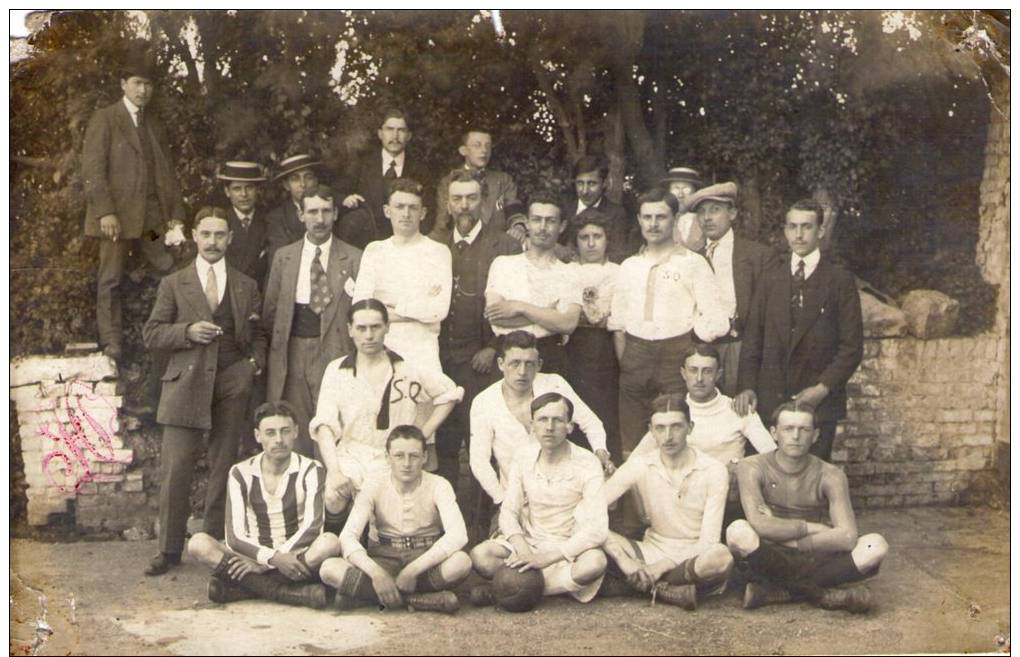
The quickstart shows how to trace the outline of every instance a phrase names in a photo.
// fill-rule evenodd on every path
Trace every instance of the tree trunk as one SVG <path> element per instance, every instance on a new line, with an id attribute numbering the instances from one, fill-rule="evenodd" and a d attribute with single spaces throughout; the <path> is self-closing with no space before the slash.
<path id="1" fill-rule="evenodd" d="M 613 15 L 612 32 L 616 35 L 612 42 L 615 46 L 610 53 L 610 63 L 618 108 L 627 139 L 634 158 L 639 187 L 644 187 L 657 183 L 665 171 L 665 162 L 657 154 L 654 142 L 645 121 L 645 115 L 640 90 L 634 77 L 634 67 L 636 60 L 636 53 L 640 51 L 644 37 L 644 15 L 640 12 L 623 12 Z"/>
<path id="2" fill-rule="evenodd" d="M 622 122 L 618 108 L 614 106 L 605 116 L 603 129 L 605 146 L 605 154 L 609 166 L 608 187 L 606 194 L 610 201 L 618 204 L 622 202 L 624 176 L 625 172 L 625 136 Z"/>
<path id="3" fill-rule="evenodd" d="M 756 240 L 762 238 L 762 202 L 759 182 L 756 171 L 742 181 L 740 196 L 742 200 L 742 211 L 739 220 L 743 227 L 744 233 L 749 237 Z"/>

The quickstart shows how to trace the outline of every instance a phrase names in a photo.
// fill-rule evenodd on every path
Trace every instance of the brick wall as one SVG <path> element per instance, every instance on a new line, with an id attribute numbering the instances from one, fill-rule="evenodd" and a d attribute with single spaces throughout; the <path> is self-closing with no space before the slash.
<path id="1" fill-rule="evenodd" d="M 989 472 L 995 466 L 997 419 L 1009 409 L 1000 407 L 999 385 L 1009 340 L 988 335 L 924 341 L 912 338 L 866 340 L 864 361 L 850 382 L 848 418 L 839 428 L 832 461 L 845 467 L 855 504 L 863 507 L 957 503 L 979 474 Z"/>
<path id="2" fill-rule="evenodd" d="M 998 393 L 1002 386 L 1009 339 L 985 336 L 924 341 L 912 338 L 870 339 L 865 342 L 865 359 L 850 383 L 849 417 L 839 428 L 832 460 L 846 469 L 857 507 L 942 504 L 959 503 L 978 477 L 990 473 L 995 466 L 999 426 L 1008 426 L 1008 405 Z M 107 358 L 97 355 L 33 357 L 12 363 L 10 395 L 17 412 L 18 431 L 11 440 L 19 441 L 24 473 L 12 472 L 12 480 L 25 479 L 28 516 L 30 525 L 68 524 L 83 532 L 128 530 L 136 538 L 150 534 L 156 514 L 159 429 L 150 415 L 122 408 L 122 398 L 117 395 L 113 369 Z M 200 466 L 193 492 L 194 507 L 198 511 L 204 487 L 204 468 Z"/>
<path id="3" fill-rule="evenodd" d="M 71 525 L 82 531 L 116 531 L 151 523 L 144 473 L 135 464 L 135 450 L 125 444 L 121 413 L 123 400 L 116 393 L 115 371 L 110 360 L 98 354 L 32 357 L 14 361 L 10 366 L 11 382 L 10 397 L 16 409 L 18 426 L 17 437 L 22 459 L 28 523 L 33 526 L 56 524 Z"/>

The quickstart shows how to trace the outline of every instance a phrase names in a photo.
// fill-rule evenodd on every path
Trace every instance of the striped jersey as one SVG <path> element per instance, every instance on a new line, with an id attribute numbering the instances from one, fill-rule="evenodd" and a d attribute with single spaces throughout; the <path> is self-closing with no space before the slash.
<path id="1" fill-rule="evenodd" d="M 229 474 L 226 507 L 226 543 L 231 550 L 265 565 L 277 553 L 301 553 L 322 533 L 324 518 L 323 494 L 326 470 L 322 464 L 295 452 L 291 456 L 290 464 L 286 472 L 282 474 L 276 490 L 271 494 L 265 489 L 261 466 L 263 452 L 232 466 Z"/>

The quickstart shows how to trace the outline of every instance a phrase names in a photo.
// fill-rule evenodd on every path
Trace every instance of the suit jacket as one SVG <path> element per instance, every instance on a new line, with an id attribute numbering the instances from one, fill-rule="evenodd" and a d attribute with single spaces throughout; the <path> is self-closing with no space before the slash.
<path id="1" fill-rule="evenodd" d="M 501 255 L 514 255 L 522 252 L 521 245 L 506 233 L 490 225 L 483 227 L 476 240 L 470 253 L 473 258 L 478 284 L 478 292 L 482 293 L 486 288 L 489 270 L 494 259 Z M 450 326 L 455 319 L 452 313 L 442 322 L 439 342 L 441 358 L 444 364 L 448 362 L 457 363 L 468 362 L 477 351 L 487 346 L 495 347 L 495 338 L 489 322 L 479 313 L 476 317 L 472 318 L 477 326 L 477 339 L 473 344 L 451 345 L 449 339 Z M 454 245 L 452 230 L 429 236 L 449 248 L 454 260 L 463 257 Z M 480 303 L 484 309 L 484 297 Z M 452 310 L 454 300 L 450 300 Z M 456 288 L 452 295 L 457 296 Z"/>
<path id="2" fill-rule="evenodd" d="M 745 327 L 738 379 L 738 390 L 756 390 L 759 413 L 767 420 L 776 407 L 803 389 L 822 382 L 831 390 L 816 410 L 816 419 L 821 422 L 838 420 L 846 416 L 846 383 L 860 364 L 863 354 L 863 331 L 860 298 L 853 275 L 823 255 L 816 270 L 806 281 L 800 323 L 791 327 L 792 276 L 789 256 L 776 259 L 756 291 Z"/>
<path id="3" fill-rule="evenodd" d="M 301 220 L 296 206 L 288 196 L 282 203 L 268 212 L 265 217 L 267 249 L 267 261 L 271 264 L 274 260 L 276 251 L 303 238 L 307 230 Z"/>
<path id="4" fill-rule="evenodd" d="M 481 212 L 482 221 L 487 225 L 494 225 L 499 231 L 505 231 L 509 228 L 508 219 L 517 214 L 524 214 L 526 209 L 518 199 L 517 187 L 511 176 L 504 172 L 487 168 L 482 183 L 483 194 Z M 443 231 L 452 231 L 447 205 L 448 193 L 451 178 L 449 174 L 443 177 L 438 185 L 436 194 L 437 204 L 434 230 Z"/>
<path id="5" fill-rule="evenodd" d="M 359 194 L 366 200 L 357 208 L 346 212 L 338 223 L 336 234 L 347 242 L 362 250 L 369 242 L 386 239 L 392 235 L 392 227 L 383 210 L 386 200 L 388 180 L 384 176 L 382 151 L 381 147 L 363 155 L 359 160 L 356 171 L 342 185 L 337 195 L 338 206 L 349 194 Z M 413 157 L 413 152 L 407 149 L 400 178 L 410 178 L 423 186 L 423 203 L 428 209 L 422 231 L 427 234 L 434 215 L 434 200 L 429 196 L 434 180 L 423 163 Z"/>
<path id="6" fill-rule="evenodd" d="M 266 289 L 262 315 L 263 324 L 271 339 L 268 360 L 267 401 L 281 400 L 288 367 L 288 348 L 293 318 L 297 283 L 303 242 L 296 242 L 279 249 L 274 256 Z M 359 269 L 362 252 L 334 237 L 331 244 L 327 274 L 328 283 L 331 291 L 331 302 L 320 315 L 320 352 L 315 366 L 320 377 L 328 363 L 350 352 L 352 347 L 347 330 L 347 312 L 352 302 L 348 290 L 352 291 Z"/>
<path id="7" fill-rule="evenodd" d="M 629 220 L 622 205 L 614 203 L 603 197 L 595 207 L 610 218 L 610 225 L 607 236 L 607 256 L 610 261 L 620 263 L 628 257 L 636 253 L 640 244 L 633 243 L 631 236 L 632 224 L 636 224 L 636 220 Z M 573 219 L 577 216 L 578 203 L 577 199 L 573 199 L 564 209 L 564 218 L 569 223 L 558 241 L 576 254 L 576 236 L 578 227 L 573 224 Z"/>
<path id="8" fill-rule="evenodd" d="M 107 214 L 116 214 L 120 223 L 120 239 L 136 239 L 142 236 L 146 221 L 146 171 L 140 138 L 122 98 L 118 101 L 94 113 L 86 130 L 82 156 L 82 174 L 86 197 L 85 235 L 92 237 L 102 237 L 99 219 Z M 145 122 L 152 140 L 154 163 L 153 179 L 164 216 L 159 218 L 160 226 L 173 219 L 184 221 L 185 213 L 181 195 L 170 159 L 164 132 L 157 118 L 147 111 Z"/>
<path id="9" fill-rule="evenodd" d="M 265 280 L 268 270 L 267 230 L 265 213 L 257 208 L 254 212 L 248 229 L 243 229 L 234 208 L 227 209 L 229 229 L 234 233 L 231 242 L 227 249 L 226 257 L 229 264 L 256 281 L 260 290 L 264 289 Z"/>
<path id="10" fill-rule="evenodd" d="M 743 335 L 745 323 L 750 311 L 754 291 L 761 283 L 764 276 L 775 263 L 776 255 L 772 248 L 734 234 L 732 265 L 734 286 L 736 299 L 736 317 L 732 325 L 739 337 Z M 699 252 L 706 256 L 704 248 Z"/>
<path id="11" fill-rule="evenodd" d="M 143 328 L 143 340 L 147 349 L 169 351 L 170 355 L 166 369 L 161 378 L 163 383 L 156 420 L 162 424 L 210 430 L 212 423 L 211 413 L 219 343 L 215 340 L 206 345 L 192 343 L 186 336 L 187 325 L 200 321 L 213 321 L 196 268 L 193 264 L 163 278 L 159 286 L 153 310 Z M 260 296 L 255 281 L 227 264 L 227 284 L 235 328 L 234 337 L 241 352 L 254 359 L 261 370 L 266 360 L 266 339 L 260 319 Z"/>

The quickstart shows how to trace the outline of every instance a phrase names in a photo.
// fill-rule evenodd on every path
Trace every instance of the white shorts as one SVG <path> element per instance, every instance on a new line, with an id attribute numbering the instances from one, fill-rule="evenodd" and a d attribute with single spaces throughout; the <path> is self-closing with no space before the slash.
<path id="1" fill-rule="evenodd" d="M 589 602 L 596 596 L 604 577 L 604 573 L 594 581 L 585 585 L 580 585 L 571 578 L 571 561 L 562 560 L 542 569 L 544 580 L 544 596 L 550 596 L 568 593 L 576 600 L 583 603 Z M 535 551 L 554 550 L 559 551 L 563 543 L 549 542 L 537 542 L 525 536 L 526 541 Z M 516 552 L 512 544 L 501 535 L 489 539 L 510 551 L 512 557 Z"/>
<path id="2" fill-rule="evenodd" d="M 368 477 L 380 472 L 386 472 L 390 469 L 384 451 L 361 443 L 341 442 L 336 447 L 336 462 L 342 473 L 351 480 L 354 488 L 359 491 Z"/>

